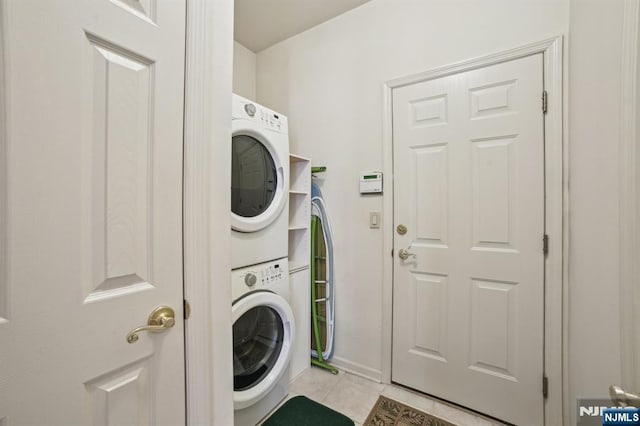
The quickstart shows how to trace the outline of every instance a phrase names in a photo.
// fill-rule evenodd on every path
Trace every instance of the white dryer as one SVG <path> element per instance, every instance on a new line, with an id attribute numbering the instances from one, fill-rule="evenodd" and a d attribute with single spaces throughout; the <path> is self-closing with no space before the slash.
<path id="1" fill-rule="evenodd" d="M 295 322 L 292 310 L 289 304 L 289 287 L 288 258 L 278 260 L 232 271 L 232 293 L 233 297 L 232 314 L 233 328 L 234 414 L 236 426 L 254 426 L 271 411 L 285 398 L 289 390 L 289 375 L 288 368 L 291 357 L 295 332 Z"/>
<path id="2" fill-rule="evenodd" d="M 232 164 L 231 215 L 232 236 L 231 249 L 232 269 L 257 264 L 288 256 L 288 232 L 289 144 L 287 118 L 282 115 L 237 95 L 234 95 L 232 113 Z"/>

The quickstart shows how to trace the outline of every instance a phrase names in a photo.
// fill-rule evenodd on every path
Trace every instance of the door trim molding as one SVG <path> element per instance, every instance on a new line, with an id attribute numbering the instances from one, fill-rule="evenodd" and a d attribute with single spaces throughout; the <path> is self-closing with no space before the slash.
<path id="1" fill-rule="evenodd" d="M 548 109 L 545 119 L 545 179 L 546 205 L 545 214 L 546 232 L 549 237 L 549 253 L 545 261 L 545 346 L 544 363 L 546 376 L 551 378 L 544 407 L 545 423 L 549 425 L 568 423 L 567 411 L 562 407 L 568 407 L 567 352 L 567 314 L 568 288 L 567 284 L 568 236 L 568 147 L 564 140 L 563 37 L 559 36 L 550 39 L 509 50 L 402 77 L 385 82 L 382 89 L 383 103 L 383 167 L 386 183 L 383 205 L 383 278 L 382 378 L 385 383 L 391 383 L 393 270 L 393 259 L 391 255 L 393 247 L 393 153 L 392 96 L 393 89 L 462 72 L 476 69 L 536 54 L 542 53 L 544 60 L 544 86 L 548 94 Z"/>
<path id="2" fill-rule="evenodd" d="M 619 201 L 620 245 L 620 273 L 621 369 L 622 385 L 627 391 L 634 392 L 640 391 L 640 380 L 637 376 L 640 372 L 640 327 L 636 324 L 640 318 L 640 301 L 640 283 L 637 263 L 640 240 L 638 218 L 639 208 L 638 204 L 640 187 L 639 176 L 637 172 L 639 148 L 636 137 L 638 121 L 636 116 L 638 97 L 637 65 L 639 44 L 638 35 L 640 0 L 625 0 L 622 36 L 621 114 L 620 164 L 619 183 L 620 192 Z"/>
<path id="3" fill-rule="evenodd" d="M 7 35 L 8 20 L 6 17 L 5 2 L 0 0 L 0 116 L 0 325 L 8 320 L 8 310 L 9 306 L 8 299 L 6 266 L 7 246 L 7 222 L 8 218 L 7 209 L 7 170 L 8 166 L 7 155 L 8 131 L 7 126 L 9 121 L 7 107 L 9 105 L 10 89 L 9 85 L 6 80 L 8 63 L 7 56 Z"/>
<path id="4" fill-rule="evenodd" d="M 232 331 L 231 314 L 230 255 L 230 162 L 231 112 L 233 33 L 233 4 L 232 0 L 216 1 L 188 0 L 187 7 L 184 130 L 184 196 L 183 200 L 184 258 L 184 294 L 191 306 L 191 316 L 185 323 L 187 425 L 200 425 L 227 426 L 233 417 Z"/>

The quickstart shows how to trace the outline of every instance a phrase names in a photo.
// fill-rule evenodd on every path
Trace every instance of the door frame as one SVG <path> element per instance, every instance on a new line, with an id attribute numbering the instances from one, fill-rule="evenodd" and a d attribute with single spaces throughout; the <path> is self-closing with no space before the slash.
<path id="1" fill-rule="evenodd" d="M 7 293 L 7 270 L 6 266 L 7 246 L 7 163 L 7 135 L 9 135 L 6 104 L 11 95 L 11 89 L 5 80 L 7 71 L 7 57 L 8 43 L 6 33 L 9 24 L 5 10 L 6 6 L 2 0 L 0 0 L 0 301 L 0 325 L 6 322 L 8 308 Z"/>
<path id="2" fill-rule="evenodd" d="M 548 384 L 548 396 L 545 400 L 544 411 L 545 424 L 568 424 L 567 410 L 568 404 L 567 351 L 568 253 L 568 147 L 564 138 L 565 116 L 564 112 L 563 67 L 563 37 L 559 36 L 531 44 L 388 81 L 382 87 L 383 105 L 383 169 L 387 178 L 383 206 L 383 255 L 382 358 L 382 382 L 391 384 L 392 338 L 393 261 L 392 253 L 393 247 L 393 134 L 392 113 L 393 89 L 542 53 L 544 70 L 544 87 L 548 94 L 548 107 L 544 124 L 545 150 L 545 221 L 546 233 L 549 237 L 549 255 L 545 258 L 544 367 L 546 377 L 550 378 Z"/>
<path id="3" fill-rule="evenodd" d="M 186 425 L 200 425 L 227 426 L 233 417 L 232 328 L 231 316 L 230 203 L 231 166 L 230 161 L 232 71 L 233 57 L 233 0 L 210 1 L 187 0 L 184 130 L 184 191 L 183 200 L 184 260 L 184 298 L 190 303 L 191 315 L 185 322 L 186 395 Z"/>
<path id="4" fill-rule="evenodd" d="M 640 123 L 637 116 L 640 87 L 638 79 L 638 55 L 640 47 L 639 31 L 640 11 L 640 0 L 625 0 L 622 34 L 622 53 L 620 142 L 619 203 L 620 243 L 620 314 L 622 385 L 628 392 L 640 392 L 640 327 L 638 323 L 640 319 L 640 271 L 637 265 L 640 247 L 640 225 L 638 217 L 640 210 L 640 175 L 637 170 L 640 152 L 640 143 L 636 138 Z"/>

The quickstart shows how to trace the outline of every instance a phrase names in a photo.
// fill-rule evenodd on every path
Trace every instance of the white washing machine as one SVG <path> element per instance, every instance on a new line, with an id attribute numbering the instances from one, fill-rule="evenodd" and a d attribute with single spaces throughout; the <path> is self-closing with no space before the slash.
<path id="1" fill-rule="evenodd" d="M 231 249 L 232 269 L 257 264 L 288 256 L 288 234 L 289 144 L 287 118 L 282 115 L 237 95 L 234 95 L 232 113 L 232 161 L 231 218 L 232 234 Z"/>
<path id="2" fill-rule="evenodd" d="M 233 328 L 234 414 L 236 426 L 254 426 L 281 402 L 289 392 L 289 374 L 288 369 L 293 347 L 295 324 L 293 313 L 289 303 L 289 287 L 288 258 L 282 258 L 277 260 L 232 271 L 232 291 L 233 299 L 232 312 Z"/>

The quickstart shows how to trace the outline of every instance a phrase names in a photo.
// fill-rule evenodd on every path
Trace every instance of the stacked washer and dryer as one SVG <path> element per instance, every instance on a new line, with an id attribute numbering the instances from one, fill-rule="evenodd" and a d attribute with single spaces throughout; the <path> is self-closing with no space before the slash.
<path id="1" fill-rule="evenodd" d="M 234 94 L 232 112 L 232 165 L 231 212 L 232 236 L 231 240 L 234 397 L 235 426 L 254 426 L 287 396 L 289 382 L 288 366 L 291 357 L 295 328 L 294 316 L 289 303 L 288 234 L 289 144 L 287 118 L 275 112 Z"/>

